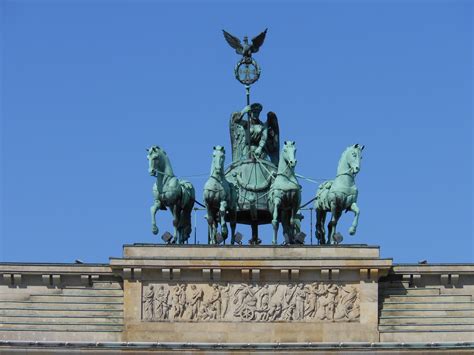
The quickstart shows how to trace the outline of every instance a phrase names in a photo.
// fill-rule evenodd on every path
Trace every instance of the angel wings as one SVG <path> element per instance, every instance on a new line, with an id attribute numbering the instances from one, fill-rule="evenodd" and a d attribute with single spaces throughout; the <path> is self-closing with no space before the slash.
<path id="1" fill-rule="evenodd" d="M 264 160 L 267 156 L 273 164 L 277 166 L 279 161 L 279 156 L 280 150 L 279 145 L 279 135 L 280 137 L 278 121 L 276 114 L 271 111 L 267 113 L 267 121 L 264 123 L 259 120 L 253 123 L 252 126 L 259 126 L 249 130 L 249 120 L 244 120 L 241 112 L 233 112 L 230 119 L 230 134 L 232 150 L 232 160 L 235 162 L 249 157 L 249 148 L 252 152 L 257 146 L 263 146 L 263 153 L 262 157 Z M 248 135 L 251 130 L 254 134 Z"/>
<path id="2" fill-rule="evenodd" d="M 252 54 L 257 52 L 264 42 L 267 30 L 266 28 L 264 31 L 252 39 L 252 44 L 248 44 L 248 38 L 244 36 L 243 43 L 240 40 L 240 39 L 223 30 L 224 37 L 230 46 L 235 49 L 237 54 L 241 54 L 245 58 L 251 58 Z"/>

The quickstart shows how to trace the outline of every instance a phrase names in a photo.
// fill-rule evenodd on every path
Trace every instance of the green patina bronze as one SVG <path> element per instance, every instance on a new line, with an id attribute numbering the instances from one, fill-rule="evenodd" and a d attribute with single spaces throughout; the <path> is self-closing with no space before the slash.
<path id="1" fill-rule="evenodd" d="M 297 213 L 300 207 L 301 201 L 301 188 L 295 175 L 295 168 L 297 163 L 296 156 L 296 146 L 294 141 L 286 141 L 280 155 L 277 174 L 270 188 L 268 203 L 272 214 L 272 222 L 274 233 L 272 243 L 277 245 L 277 237 L 279 221 L 282 225 L 285 238 L 285 244 L 295 244 L 295 234 L 300 225 L 297 221 L 298 217 Z"/>
<path id="2" fill-rule="evenodd" d="M 191 221 L 191 214 L 195 200 L 195 191 L 193 186 L 190 182 L 179 179 L 174 175 L 169 158 L 164 150 L 157 146 L 153 146 L 147 149 L 147 157 L 149 161 L 149 174 L 157 178 L 153 186 L 154 203 L 151 208 L 152 226 L 152 232 L 157 235 L 159 229 L 157 228 L 155 216 L 158 209 L 165 210 L 169 208 L 173 217 L 174 234 L 171 243 L 176 243 L 183 244 L 188 240 L 192 230 Z"/>
<path id="3" fill-rule="evenodd" d="M 241 57 L 235 68 L 235 78 L 245 86 L 247 105 L 240 111 L 232 112 L 229 122 L 232 160 L 230 166 L 224 171 L 225 149 L 219 145 L 213 148 L 210 176 L 204 186 L 203 197 L 209 229 L 209 244 L 218 244 L 228 238 L 227 222 L 231 227 L 231 245 L 235 242 L 236 224 L 246 224 L 252 226 L 252 236 L 249 243 L 255 245 L 262 243 L 258 236 L 258 226 L 264 224 L 273 224 L 273 236 L 272 243 L 276 245 L 279 225 L 283 227 L 284 244 L 304 243 L 304 234 L 301 230 L 301 221 L 303 217 L 300 210 L 314 200 L 317 219 L 316 228 L 317 241 L 321 244 L 339 243 L 342 237 L 335 231 L 337 223 L 343 210 L 354 212 L 355 217 L 349 232 L 352 236 L 356 231 L 359 214 L 355 176 L 360 171 L 360 160 L 364 146 L 357 144 L 347 148 L 340 159 L 336 179 L 322 183 L 314 199 L 301 207 L 301 189 L 296 176 L 296 145 L 294 141 L 286 141 L 280 153 L 280 135 L 278 119 L 274 112 L 267 112 L 265 123 L 259 118 L 264 107 L 259 103 L 250 104 L 250 87 L 260 78 L 260 69 L 252 54 L 257 52 L 264 42 L 267 30 L 252 39 L 252 45 L 245 36 L 242 42 L 236 37 L 223 30 L 224 36 L 229 44 Z M 155 202 L 151 209 L 153 234 L 158 234 L 155 216 L 157 210 L 169 208 L 173 216 L 174 235 L 171 242 L 181 244 L 187 241 L 191 232 L 191 213 L 195 200 L 194 188 L 191 183 L 179 179 L 174 176 L 168 156 L 160 147 L 152 146 L 148 151 L 149 173 L 156 178 L 153 188 Z M 331 212 L 332 216 L 328 226 L 328 237 L 326 241 L 324 224 L 327 212 Z"/>
<path id="4" fill-rule="evenodd" d="M 206 217 L 209 227 L 209 244 L 216 244 L 218 237 L 217 227 L 219 223 L 221 227 L 221 235 L 224 241 L 227 239 L 228 233 L 226 219 L 230 220 L 231 228 L 231 240 L 233 245 L 236 226 L 236 205 L 237 199 L 235 186 L 226 179 L 224 173 L 225 149 L 221 146 L 215 146 L 213 149 L 213 154 L 210 177 L 205 184 L 204 189 L 203 197 L 207 212 Z"/>
<path id="5" fill-rule="evenodd" d="M 260 120 L 260 114 L 262 110 L 262 104 L 255 103 L 245 107 L 242 111 L 232 113 L 230 121 L 230 135 L 232 151 L 232 163 L 224 174 L 229 182 L 235 186 L 237 192 L 236 223 L 248 224 L 252 226 L 252 233 L 251 244 L 261 244 L 258 235 L 258 225 L 271 223 L 273 217 L 268 205 L 268 197 L 271 185 L 276 175 L 279 158 L 279 129 L 277 115 L 268 111 L 266 123 Z"/>
<path id="6" fill-rule="evenodd" d="M 352 224 L 349 230 L 350 236 L 356 233 L 360 211 L 357 205 L 358 190 L 355 184 L 355 177 L 360 170 L 360 164 L 362 156 L 363 145 L 356 144 L 346 148 L 339 161 L 336 178 L 325 182 L 320 185 L 318 190 L 314 207 L 316 211 L 317 220 L 316 225 L 316 236 L 320 244 L 330 244 L 334 243 L 334 239 L 337 223 L 343 211 L 352 211 L 355 216 Z M 331 219 L 328 225 L 328 239 L 325 238 L 325 229 L 324 225 L 327 212 L 331 212 Z"/>

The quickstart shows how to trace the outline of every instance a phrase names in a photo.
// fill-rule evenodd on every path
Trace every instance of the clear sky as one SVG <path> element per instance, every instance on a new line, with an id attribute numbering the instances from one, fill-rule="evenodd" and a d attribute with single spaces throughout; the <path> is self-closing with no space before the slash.
<path id="1" fill-rule="evenodd" d="M 232 76 L 238 57 L 222 38 L 222 28 L 240 37 L 253 37 L 268 26 L 267 40 L 255 57 L 263 69 L 260 81 L 252 88 L 252 99 L 278 114 L 282 140 L 295 140 L 298 148 L 298 173 L 315 179 L 334 178 L 340 153 L 350 144 L 365 143 L 363 165 L 357 179 L 361 214 L 358 232 L 353 238 L 346 233 L 353 215 L 342 215 L 339 227 L 347 242 L 380 245 L 383 257 L 393 257 L 395 262 L 474 262 L 473 227 L 473 6 L 471 1 L 278 1 L 190 2 L 138 1 L 83 1 L 1 0 L 1 212 L 0 261 L 73 262 L 76 257 L 87 262 L 107 262 L 109 256 L 120 256 L 123 243 L 156 243 L 162 240 L 152 235 L 149 214 L 153 178 L 149 176 L 145 149 L 155 143 L 166 150 L 178 177 L 204 173 L 210 170 L 212 146 L 221 144 L 230 152 L 228 121 L 232 111 L 241 110 L 245 104 L 244 88 Z M 198 242 L 204 243 L 208 235 L 203 212 L 196 213 Z M 160 231 L 172 230 L 170 212 L 157 212 Z M 317 185 L 302 180 L 304 202 L 314 197 Z M 191 178 L 200 201 L 206 177 Z M 260 228 L 265 244 L 271 241 L 271 228 Z M 251 232 L 246 225 L 238 228 L 248 241 Z M 309 235 L 310 217 L 306 214 L 303 226 Z"/>

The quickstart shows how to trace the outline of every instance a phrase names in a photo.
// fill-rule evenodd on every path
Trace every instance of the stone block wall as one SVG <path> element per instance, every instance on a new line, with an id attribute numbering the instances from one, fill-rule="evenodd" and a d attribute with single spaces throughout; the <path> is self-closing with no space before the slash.
<path id="1" fill-rule="evenodd" d="M 267 246 L 249 247 L 171 246 L 136 244 L 124 246 L 123 258 L 111 258 L 110 264 L 52 264 L 0 263 L 0 341 L 33 341 L 82 342 L 93 344 L 114 344 L 127 341 L 131 344 L 174 343 L 226 343 L 265 344 L 294 343 L 362 343 L 392 342 L 396 344 L 416 342 L 474 342 L 474 264 L 413 264 L 392 265 L 392 259 L 380 259 L 379 248 L 361 245 L 274 247 Z"/>
<path id="2" fill-rule="evenodd" d="M 403 342 L 418 341 L 427 342 L 474 341 L 474 265 L 446 264 L 440 265 L 432 264 L 394 265 L 387 277 L 383 278 L 379 284 L 380 294 L 380 342 Z"/>
<path id="3" fill-rule="evenodd" d="M 50 265 L 40 264 L 1 264 L 0 269 L 0 339 L 9 340 L 61 341 L 120 341 L 123 328 L 123 291 L 121 278 L 114 276 L 108 266 L 101 266 L 61 264 Z"/>

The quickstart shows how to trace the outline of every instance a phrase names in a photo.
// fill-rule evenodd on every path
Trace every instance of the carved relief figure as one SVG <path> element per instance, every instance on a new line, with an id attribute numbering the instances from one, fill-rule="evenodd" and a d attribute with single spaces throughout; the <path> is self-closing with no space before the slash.
<path id="1" fill-rule="evenodd" d="M 208 306 L 210 311 L 210 315 L 211 319 L 221 319 L 221 294 L 219 289 L 219 285 L 215 284 L 212 285 L 213 290 L 211 296 L 211 297 L 208 302 Z"/>
<path id="2" fill-rule="evenodd" d="M 164 286 L 162 285 L 161 285 L 156 293 L 155 300 L 155 318 L 159 320 L 162 320 L 169 319 L 169 306 L 168 304 L 169 290 L 165 290 Z"/>
<path id="3" fill-rule="evenodd" d="M 333 320 L 334 316 L 335 300 L 338 290 L 337 286 L 333 284 L 329 285 L 322 285 L 322 290 L 318 292 L 322 293 L 322 297 L 320 297 L 318 304 L 318 309 L 316 313 L 317 317 L 322 320 L 324 319 Z"/>
<path id="4" fill-rule="evenodd" d="M 308 287 L 307 291 L 307 295 L 305 309 L 305 317 L 309 318 L 311 319 L 315 317 L 317 306 L 317 290 L 318 286 L 315 282 Z"/>
<path id="5" fill-rule="evenodd" d="M 186 284 L 182 284 L 181 286 L 180 284 L 179 303 L 179 317 L 182 318 L 187 305 L 186 288 L 187 287 Z"/>
<path id="6" fill-rule="evenodd" d="M 274 321 L 278 319 L 280 319 L 282 312 L 283 308 L 282 306 L 282 302 L 278 301 L 273 301 L 270 303 L 269 310 L 267 313 L 267 316 L 268 320 Z"/>
<path id="7" fill-rule="evenodd" d="M 259 295 L 259 302 L 258 304 L 260 309 L 268 309 L 270 298 L 269 285 L 267 284 L 263 286 Z"/>
<path id="8" fill-rule="evenodd" d="M 224 318 L 225 318 L 229 306 L 230 294 L 231 287 L 230 284 L 225 285 L 227 286 L 221 286 L 220 290 L 221 292 L 222 304 L 221 317 Z"/>
<path id="9" fill-rule="evenodd" d="M 257 298 L 255 294 L 259 290 L 254 291 L 252 285 L 243 284 L 235 291 L 234 296 L 235 298 L 233 302 L 237 306 L 234 312 L 234 316 L 239 317 L 244 320 L 248 321 L 254 319 L 255 310 L 257 305 Z"/>
<path id="10" fill-rule="evenodd" d="M 145 319 L 152 320 L 154 317 L 154 302 L 155 294 L 153 285 L 150 285 L 148 289 L 146 291 L 143 298 L 144 308 L 144 315 Z"/>
<path id="11" fill-rule="evenodd" d="M 173 289 L 172 301 L 173 319 L 178 319 L 183 317 L 186 306 L 186 285 L 184 284 L 179 285 L 178 283 Z"/>
<path id="12" fill-rule="evenodd" d="M 354 308 L 354 304 L 358 298 L 358 294 L 357 289 L 352 287 L 348 287 L 340 286 L 339 289 L 339 299 L 337 303 L 337 306 L 335 310 L 334 319 L 338 320 L 346 318 L 351 320 L 356 313 L 358 317 L 358 310 L 353 314 L 352 312 Z"/>
<path id="13" fill-rule="evenodd" d="M 307 292 L 302 283 L 299 283 L 295 291 L 295 310 L 294 319 L 297 320 L 303 320 L 304 318 L 304 310 L 306 295 Z"/>
<path id="14" fill-rule="evenodd" d="M 199 288 L 200 289 L 198 289 L 195 284 L 191 285 L 191 290 L 192 294 L 191 299 L 189 304 L 191 307 L 190 319 L 194 320 L 198 319 L 199 312 L 203 298 L 204 292 L 203 294 L 203 290 Z"/>
<path id="15" fill-rule="evenodd" d="M 359 293 L 358 288 L 351 285 L 343 285 L 319 283 L 306 284 L 302 283 L 297 284 L 291 283 L 286 285 L 272 284 L 255 285 L 249 284 L 232 284 L 228 283 L 223 286 L 216 283 L 209 285 L 200 285 L 191 283 L 188 288 L 186 284 L 166 285 L 150 285 L 144 286 L 142 304 L 143 319 L 149 321 L 165 321 L 169 320 L 178 321 L 259 321 L 263 322 L 274 321 L 354 321 L 360 318 Z"/>

